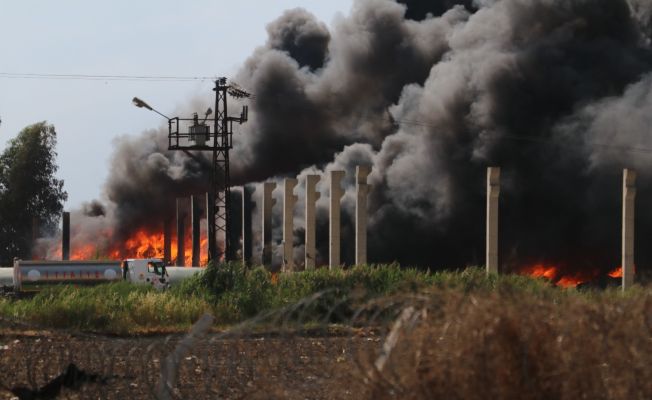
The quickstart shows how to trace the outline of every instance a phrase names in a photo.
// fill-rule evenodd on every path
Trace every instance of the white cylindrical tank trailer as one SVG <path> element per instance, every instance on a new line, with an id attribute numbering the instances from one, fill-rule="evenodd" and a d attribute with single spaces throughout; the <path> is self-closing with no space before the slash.
<path id="1" fill-rule="evenodd" d="M 38 291 L 48 286 L 63 284 L 68 284 L 80 286 L 114 282 L 124 280 L 134 283 L 151 285 L 159 289 L 163 289 L 203 270 L 203 268 L 182 268 L 168 267 L 159 259 L 128 259 L 123 261 L 32 261 L 16 260 L 12 269 L 4 268 L 0 269 L 0 287 L 10 288 L 18 292 Z"/>
<path id="2" fill-rule="evenodd" d="M 122 280 L 122 274 L 121 263 L 118 261 L 28 261 L 18 260 L 14 262 L 13 275 L 13 285 L 14 289 L 19 291 L 38 290 L 45 286 L 60 284 L 89 285 Z"/>

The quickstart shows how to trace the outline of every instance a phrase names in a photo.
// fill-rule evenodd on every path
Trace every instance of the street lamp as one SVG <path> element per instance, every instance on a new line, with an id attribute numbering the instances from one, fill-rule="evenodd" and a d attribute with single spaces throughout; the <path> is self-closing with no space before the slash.
<path id="1" fill-rule="evenodd" d="M 170 120 L 171 119 L 167 116 L 158 111 L 149 105 L 144 101 L 138 98 L 139 97 L 135 97 L 131 100 L 135 106 L 139 108 L 145 108 L 154 112 L 162 116 L 168 120 Z"/>

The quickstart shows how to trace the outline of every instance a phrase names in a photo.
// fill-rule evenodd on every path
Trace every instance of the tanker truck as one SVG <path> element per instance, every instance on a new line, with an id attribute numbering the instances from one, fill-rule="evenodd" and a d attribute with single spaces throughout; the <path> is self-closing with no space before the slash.
<path id="1" fill-rule="evenodd" d="M 93 285 L 124 280 L 133 283 L 150 285 L 160 290 L 166 289 L 174 283 L 193 275 L 203 269 L 199 268 L 169 267 L 160 259 L 151 258 L 149 259 L 128 259 L 121 261 L 35 261 L 15 260 L 13 268 L 0 272 L 0 285 L 5 293 L 15 292 L 13 293 L 35 292 L 49 286 L 61 284 L 82 285 Z M 7 276 L 10 270 L 11 276 Z"/>

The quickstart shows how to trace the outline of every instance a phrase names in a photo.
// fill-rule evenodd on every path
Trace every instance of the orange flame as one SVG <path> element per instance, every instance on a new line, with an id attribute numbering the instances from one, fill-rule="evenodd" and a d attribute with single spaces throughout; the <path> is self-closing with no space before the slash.
<path id="1" fill-rule="evenodd" d="M 564 274 L 558 267 L 552 266 L 547 266 L 543 264 L 537 264 L 533 266 L 525 268 L 519 273 L 537 278 L 544 278 L 550 280 L 557 286 L 566 288 L 571 287 L 575 287 L 579 284 L 589 281 L 598 277 L 599 273 L 598 271 L 579 273 L 572 275 Z M 613 278 L 618 278 L 622 277 L 622 267 L 617 267 L 607 275 Z"/>
<path id="2" fill-rule="evenodd" d="M 86 260 L 98 258 L 98 253 L 95 247 L 91 244 L 84 244 L 84 245 L 76 247 L 74 251 L 71 252 L 70 257 L 71 260 Z"/>
<path id="3" fill-rule="evenodd" d="M 164 258 L 165 237 L 162 226 L 158 229 L 144 228 L 136 229 L 125 239 L 116 234 L 112 227 L 102 227 L 93 231 L 92 235 L 85 231 L 79 225 L 71 225 L 70 260 L 95 260 L 100 259 L 121 260 L 129 258 Z M 192 265 L 192 243 L 191 226 L 187 225 L 184 234 L 185 239 L 184 248 L 184 266 L 206 266 L 208 262 L 208 249 L 207 226 L 204 219 L 200 226 L 200 251 L 198 265 Z M 62 259 L 61 236 L 38 239 L 32 249 L 32 259 L 50 260 Z M 172 231 L 170 239 L 170 262 L 175 263 L 178 253 L 176 232 Z"/>
<path id="4" fill-rule="evenodd" d="M 555 278 L 557 274 L 557 269 L 554 267 L 547 267 L 541 264 L 540 265 L 536 265 L 531 268 L 532 269 L 526 273 L 534 277 L 540 278 L 542 277 L 551 280 Z"/>
<path id="5" fill-rule="evenodd" d="M 563 287 L 574 287 L 583 282 L 584 281 L 581 277 L 575 276 L 570 276 L 561 274 L 559 268 L 552 266 L 547 266 L 543 264 L 537 264 L 522 271 L 523 274 L 538 278 L 544 278 L 553 282 L 558 286 Z"/>
<path id="6" fill-rule="evenodd" d="M 164 244 L 165 240 L 163 232 L 156 232 L 152 233 L 144 230 L 138 230 L 127 239 L 123 244 L 118 246 L 110 251 L 110 257 L 114 259 L 135 258 L 164 258 Z M 184 260 L 186 266 L 192 266 L 192 240 L 190 236 L 186 234 L 184 244 Z M 207 265 L 207 250 L 205 249 L 207 242 L 207 238 L 203 237 L 200 241 L 200 265 Z M 177 238 L 174 236 L 170 238 L 170 255 L 173 262 L 177 259 L 178 253 Z"/>
<path id="7" fill-rule="evenodd" d="M 76 240 L 71 243 L 70 260 L 85 260 L 102 259 L 121 260 L 129 258 L 164 258 L 164 244 L 165 240 L 163 232 L 150 232 L 144 229 L 136 231 L 122 243 L 116 243 L 111 232 L 103 232 L 102 237 L 98 237 L 97 243 L 80 242 Z M 60 245 L 49 249 L 36 248 L 36 259 L 42 258 L 61 259 L 62 255 L 62 250 Z M 200 266 L 208 265 L 208 251 L 207 247 L 208 241 L 206 233 L 202 231 L 200 242 Z M 192 239 L 189 234 L 185 236 L 185 266 L 192 266 Z M 176 234 L 170 238 L 170 252 L 171 262 L 175 262 L 178 252 Z M 106 243 L 110 243 L 107 247 Z"/>
<path id="8" fill-rule="evenodd" d="M 623 274 L 623 270 L 621 265 L 610 272 L 608 275 L 609 276 L 613 278 L 622 278 Z"/>

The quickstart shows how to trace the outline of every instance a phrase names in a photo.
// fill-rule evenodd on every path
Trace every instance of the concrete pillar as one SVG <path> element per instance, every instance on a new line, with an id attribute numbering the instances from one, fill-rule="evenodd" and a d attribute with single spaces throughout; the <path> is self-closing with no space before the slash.
<path id="1" fill-rule="evenodd" d="M 202 204 L 203 200 L 202 196 L 193 195 L 191 198 L 191 223 L 192 245 L 192 257 L 191 266 L 195 267 L 200 266 L 201 260 L 201 226 L 200 226 L 203 209 Z"/>
<path id="2" fill-rule="evenodd" d="M 367 224 L 368 220 L 367 201 L 369 190 L 369 186 L 367 182 L 367 178 L 371 170 L 370 166 L 356 166 L 356 208 L 355 245 L 356 252 L 355 265 L 362 265 L 367 264 Z"/>
<path id="3" fill-rule="evenodd" d="M 263 247 L 262 262 L 264 266 L 270 267 L 272 263 L 272 209 L 276 201 L 272 198 L 272 193 L 276 187 L 276 183 L 272 182 L 267 182 L 263 184 L 262 215 L 262 229 Z"/>
<path id="4" fill-rule="evenodd" d="M 306 180 L 305 211 L 305 269 L 314 269 L 316 261 L 316 242 L 315 238 L 316 234 L 316 215 L 315 217 L 316 202 L 320 197 L 320 193 L 316 191 L 316 186 L 320 179 L 320 175 L 307 175 Z"/>
<path id="5" fill-rule="evenodd" d="M 298 198 L 294 193 L 294 190 L 298 183 L 297 179 L 291 178 L 286 178 L 284 181 L 283 216 L 283 272 L 290 272 L 294 270 L 293 245 L 294 235 L 293 237 L 294 227 L 294 208 L 297 202 Z"/>
<path id="6" fill-rule="evenodd" d="M 242 191 L 238 188 L 230 190 L 230 200 L 228 206 L 229 220 L 228 231 L 229 243 L 230 247 L 228 249 L 228 260 L 241 260 L 242 256 L 240 252 L 241 247 L 242 219 Z"/>
<path id="7" fill-rule="evenodd" d="M 631 287 L 634 283 L 635 267 L 634 250 L 635 228 L 635 208 L 636 186 L 636 172 L 626 168 L 623 173 L 623 198 L 622 221 L 622 267 L 623 271 L 622 276 L 622 289 L 625 290 Z"/>
<path id="8" fill-rule="evenodd" d="M 487 273 L 499 273 L 498 244 L 499 200 L 500 188 L 500 168 L 494 167 L 490 167 L 487 171 L 487 202 L 486 237 L 486 269 Z"/>
<path id="9" fill-rule="evenodd" d="M 341 182 L 345 175 L 345 171 L 330 171 L 330 182 L 329 235 L 329 268 L 331 269 L 340 267 L 341 263 L 340 259 L 341 249 L 341 214 L 341 206 L 340 202 L 344 192 L 341 186 Z"/>
<path id="10" fill-rule="evenodd" d="M 209 262 L 214 261 L 212 262 L 218 263 L 220 254 L 219 254 L 217 242 L 217 233 L 215 229 L 214 230 L 216 217 L 215 208 L 215 203 L 212 192 L 206 192 L 206 207 L 205 207 L 207 218 L 207 246 L 208 256 Z"/>
<path id="11" fill-rule="evenodd" d="M 166 217 L 163 223 L 163 233 L 164 237 L 163 241 L 164 251 L 163 257 L 165 265 L 170 265 L 172 261 L 171 258 L 171 248 L 172 226 L 172 219 L 167 217 Z"/>
<path id="12" fill-rule="evenodd" d="M 253 236 L 252 215 L 254 204 L 252 198 L 253 192 L 253 188 L 245 185 L 242 190 L 242 256 L 244 265 L 250 265 L 251 263 L 253 250 Z"/>
<path id="13" fill-rule="evenodd" d="M 184 207 L 184 199 L 177 198 L 176 202 L 177 222 L 177 251 L 176 266 L 185 266 L 185 223 L 186 213 Z"/>
<path id="14" fill-rule="evenodd" d="M 64 212 L 62 219 L 62 260 L 69 260 L 70 258 L 70 212 Z"/>
<path id="15" fill-rule="evenodd" d="M 40 236 L 39 218 L 37 216 L 33 216 L 32 219 L 32 242 L 34 243 Z"/>

